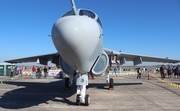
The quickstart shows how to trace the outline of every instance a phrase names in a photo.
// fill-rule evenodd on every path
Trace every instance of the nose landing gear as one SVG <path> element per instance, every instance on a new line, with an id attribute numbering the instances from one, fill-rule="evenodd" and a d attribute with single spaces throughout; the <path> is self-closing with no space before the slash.
<path id="1" fill-rule="evenodd" d="M 90 98 L 89 94 L 86 94 L 85 99 L 84 105 L 85 104 L 87 106 L 89 106 L 90 102 Z M 77 94 L 76 99 L 76 104 L 79 105 L 83 102 L 81 102 L 81 98 L 80 94 Z"/>
<path id="2" fill-rule="evenodd" d="M 76 82 L 77 88 L 77 92 L 76 101 L 77 105 L 81 105 L 79 104 L 84 103 L 87 107 L 90 103 L 90 98 L 89 94 L 85 94 L 86 89 L 86 85 L 88 85 L 88 74 L 78 74 L 77 77 Z"/>

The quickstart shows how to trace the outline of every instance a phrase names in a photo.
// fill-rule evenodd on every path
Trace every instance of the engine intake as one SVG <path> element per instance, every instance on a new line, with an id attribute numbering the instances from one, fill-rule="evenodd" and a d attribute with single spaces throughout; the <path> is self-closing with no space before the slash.
<path id="1" fill-rule="evenodd" d="M 69 75 L 72 74 L 74 74 L 75 70 L 65 62 L 62 58 L 63 57 L 60 57 L 59 62 L 61 69 L 62 67 L 63 72 Z"/>
<path id="2" fill-rule="evenodd" d="M 104 50 L 103 50 L 102 54 L 95 63 L 93 67 L 92 68 L 91 73 L 92 71 L 93 75 L 98 76 L 102 75 L 106 70 L 108 66 L 109 58 L 107 54 L 106 54 Z"/>

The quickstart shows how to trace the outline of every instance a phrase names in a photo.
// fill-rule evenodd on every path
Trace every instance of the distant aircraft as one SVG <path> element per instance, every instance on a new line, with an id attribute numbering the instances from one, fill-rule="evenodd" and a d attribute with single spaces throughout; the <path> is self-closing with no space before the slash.
<path id="1" fill-rule="evenodd" d="M 5 62 L 14 63 L 31 62 L 35 62 L 38 60 L 40 64 L 47 65 L 47 62 L 50 61 L 56 65 L 61 67 L 64 73 L 68 74 L 71 78 L 66 78 L 65 83 L 65 87 L 70 87 L 73 78 L 76 78 L 77 91 L 77 95 L 76 100 L 77 104 L 84 103 L 88 106 L 90 102 L 90 96 L 85 93 L 88 82 L 88 75 L 95 76 L 99 76 L 103 74 L 108 68 L 112 64 L 111 60 L 114 59 L 117 64 L 120 60 L 119 65 L 123 65 L 127 61 L 133 61 L 134 65 L 142 64 L 142 61 L 149 62 L 156 62 L 175 63 L 180 62 L 180 60 L 176 60 L 164 58 L 160 58 L 133 54 L 129 54 L 115 51 L 103 48 L 103 33 L 102 24 L 100 19 L 98 15 L 92 11 L 85 9 L 77 9 L 75 5 L 74 0 L 71 0 L 72 9 L 66 13 L 55 22 L 52 28 L 51 36 L 54 44 L 58 52 L 56 53 L 49 54 L 37 56 L 18 59 L 5 61 Z M 111 77 L 110 80 L 107 72 L 107 81 L 111 90 L 113 87 L 113 80 Z"/>

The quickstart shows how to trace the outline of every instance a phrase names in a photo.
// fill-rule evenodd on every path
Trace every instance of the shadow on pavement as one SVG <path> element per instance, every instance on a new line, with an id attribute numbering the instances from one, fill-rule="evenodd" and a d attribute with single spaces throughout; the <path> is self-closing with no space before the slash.
<path id="1" fill-rule="evenodd" d="M 34 106 L 38 106 L 38 105 L 43 103 L 48 104 L 49 99 L 50 100 L 56 102 L 61 102 L 70 105 L 76 105 L 75 101 L 73 101 L 73 102 L 67 99 L 69 97 L 75 94 L 76 94 L 76 89 L 75 80 L 74 83 L 69 90 L 64 90 L 64 86 L 65 82 L 64 80 L 59 80 L 57 81 L 48 83 L 32 82 L 10 82 L 5 84 L 7 84 L 21 86 L 23 86 L 23 88 L 21 87 L 5 93 L 0 99 L 0 107 L 8 109 L 20 109 Z M 86 89 L 91 88 L 104 89 L 108 89 L 106 83 L 89 83 L 89 84 Z M 142 85 L 142 83 L 114 83 L 114 86 L 135 85 Z M 56 97 L 60 98 L 61 99 L 56 99 Z"/>
<path id="2" fill-rule="evenodd" d="M 66 103 L 70 105 L 74 105 L 77 103 L 73 102 L 72 102 L 67 99 L 66 98 L 71 96 L 76 93 L 76 87 L 75 85 L 68 90 L 64 90 L 64 80 L 59 80 L 59 81 L 48 83 L 27 82 L 10 82 L 6 84 L 8 84 L 20 86 L 24 86 L 24 88 L 20 88 L 7 92 L 1 97 L 0 102 L 0 107 L 8 109 L 16 109 L 25 108 L 33 106 L 37 106 L 40 104 L 44 103 L 48 104 L 47 100 L 48 101 L 51 100 L 53 101 Z M 62 98 L 62 99 L 57 101 L 55 98 L 58 97 Z"/>
<path id="3" fill-rule="evenodd" d="M 109 89 L 106 83 L 89 83 L 89 86 L 88 84 L 87 89 L 90 88 L 104 89 Z M 142 83 L 114 83 L 114 86 L 119 86 L 132 85 L 142 85 Z"/>

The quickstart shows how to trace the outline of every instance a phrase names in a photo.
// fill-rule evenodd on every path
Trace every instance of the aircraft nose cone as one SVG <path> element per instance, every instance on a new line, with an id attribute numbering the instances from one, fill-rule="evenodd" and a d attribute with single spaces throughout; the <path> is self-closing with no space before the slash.
<path id="1" fill-rule="evenodd" d="M 57 38 L 58 42 L 60 47 L 66 47 L 66 50 L 74 50 L 80 46 L 85 39 L 86 37 L 86 32 L 85 27 L 84 27 L 82 22 L 76 18 L 74 17 L 66 17 L 62 18 L 55 22 L 55 23 L 52 30 L 52 36 L 56 38 Z"/>

